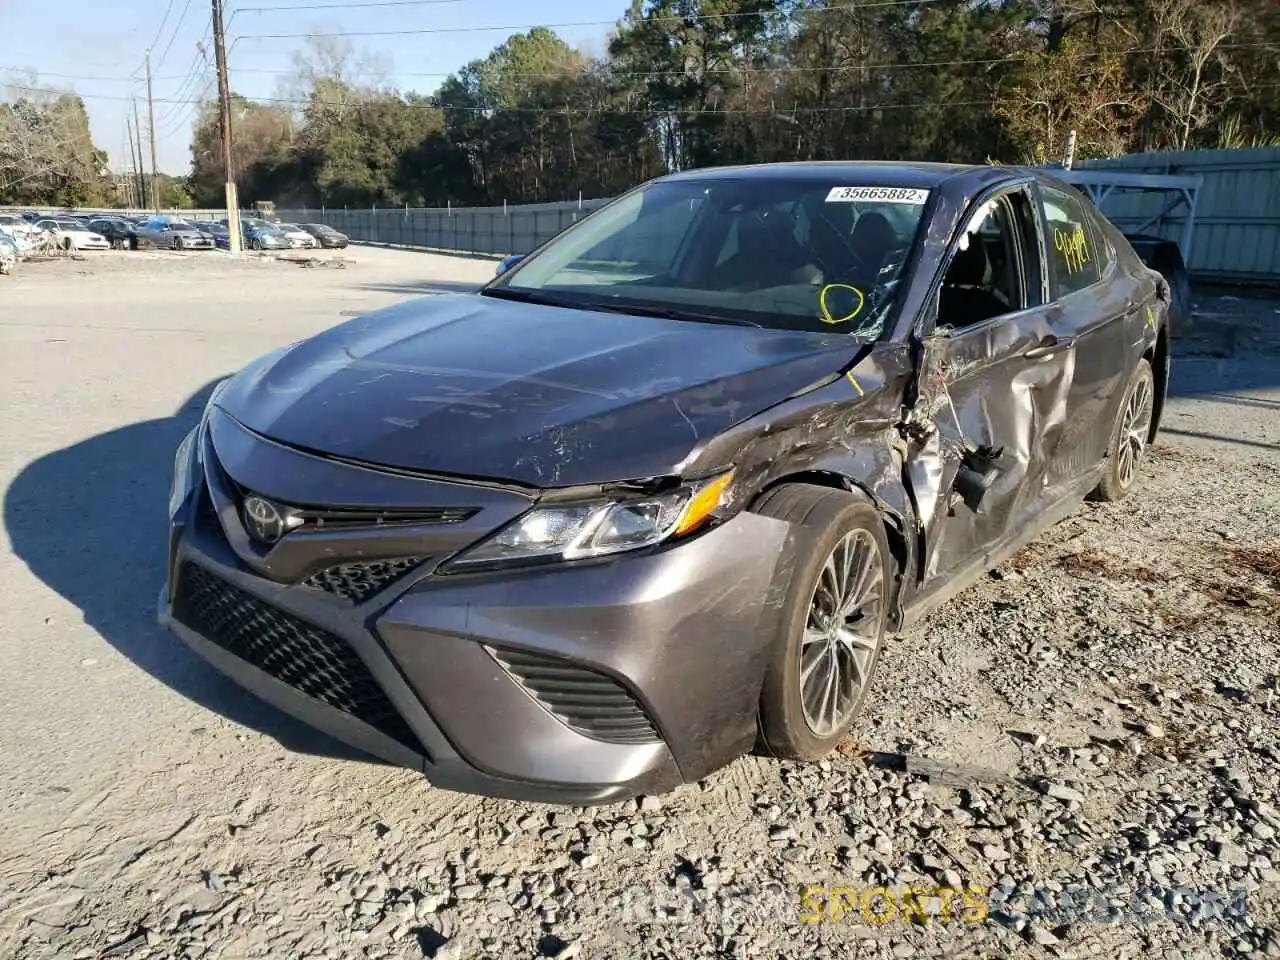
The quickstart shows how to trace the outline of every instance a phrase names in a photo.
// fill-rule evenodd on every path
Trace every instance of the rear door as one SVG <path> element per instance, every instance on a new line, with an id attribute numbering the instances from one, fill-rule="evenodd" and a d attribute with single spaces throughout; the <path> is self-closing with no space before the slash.
<path id="1" fill-rule="evenodd" d="M 1127 330 L 1135 325 L 1140 337 L 1143 323 L 1138 315 L 1144 306 L 1138 283 L 1122 270 L 1086 203 L 1072 190 L 1041 184 L 1038 188 L 1041 242 L 1048 268 L 1050 307 L 1048 318 L 1056 338 L 1073 346 L 1074 368 L 1062 432 L 1052 450 L 1046 478 L 1051 485 L 1064 485 L 1087 476 L 1106 456 L 1112 429 L 1124 389 L 1131 352 Z"/>
<path id="2" fill-rule="evenodd" d="M 1016 536 L 1052 494 L 1046 472 L 1062 433 L 1074 368 L 1073 343 L 1059 338 L 1050 301 L 1034 189 L 1030 182 L 977 199 L 953 240 L 936 298 L 937 316 L 933 332 L 926 337 L 921 384 L 923 411 L 936 428 L 936 455 L 921 459 L 911 481 L 926 534 L 923 590 L 942 585 L 951 573 L 982 562 Z"/>

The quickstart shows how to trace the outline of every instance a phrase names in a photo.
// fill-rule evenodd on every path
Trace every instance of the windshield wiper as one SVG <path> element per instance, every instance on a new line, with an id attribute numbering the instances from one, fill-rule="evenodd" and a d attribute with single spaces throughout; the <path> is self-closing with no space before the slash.
<path id="1" fill-rule="evenodd" d="M 505 287 L 498 287 L 481 291 L 482 295 L 522 302 L 589 311 L 597 311 L 691 322 L 703 322 L 760 328 L 764 325 L 749 320 L 674 308 L 625 304 L 591 299 L 577 300 L 561 299 L 530 290 Z"/>
<path id="2" fill-rule="evenodd" d="M 583 309 L 582 305 L 552 297 L 532 291 L 505 287 L 479 290 L 481 295 L 513 301 L 567 308 Z"/>
<path id="3" fill-rule="evenodd" d="M 656 307 L 627 306 L 605 303 L 593 305 L 593 309 L 651 317 L 663 318 L 683 322 L 701 322 L 761 328 L 762 324 L 744 319 L 681 309 Z"/>

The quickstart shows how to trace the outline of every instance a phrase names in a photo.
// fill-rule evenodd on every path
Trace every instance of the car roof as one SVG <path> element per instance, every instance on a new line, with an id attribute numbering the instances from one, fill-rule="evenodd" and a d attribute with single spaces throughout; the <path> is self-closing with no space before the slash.
<path id="1" fill-rule="evenodd" d="M 760 180 L 779 179 L 829 181 L 838 176 L 850 186 L 879 186 L 913 188 L 932 188 L 949 179 L 992 169 L 988 166 L 916 162 L 849 161 L 798 161 L 788 162 L 702 168 L 668 175 L 663 180 L 699 180 L 726 179 Z"/>

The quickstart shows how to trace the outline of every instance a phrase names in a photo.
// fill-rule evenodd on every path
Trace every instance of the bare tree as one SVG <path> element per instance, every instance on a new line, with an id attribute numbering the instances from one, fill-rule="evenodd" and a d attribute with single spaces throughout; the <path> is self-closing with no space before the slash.
<path id="1" fill-rule="evenodd" d="M 344 120 L 351 106 L 386 88 L 393 70 L 392 62 L 389 56 L 358 50 L 348 38 L 334 35 L 320 34 L 308 38 L 304 47 L 292 53 L 290 71 L 278 84 L 278 96 L 295 108 L 294 113 L 299 116 L 306 109 L 321 109 L 339 121 Z"/>
<path id="2" fill-rule="evenodd" d="M 50 91 L 36 85 L 37 79 L 33 74 L 26 83 L 10 83 L 0 96 L 0 196 L 33 195 L 61 190 L 75 183 L 83 184 L 82 192 L 101 176 L 101 157 L 93 147 L 83 103 L 72 93 Z"/>
<path id="3" fill-rule="evenodd" d="M 1231 92 L 1231 70 L 1226 47 L 1241 19 L 1241 11 L 1234 0 L 1149 0 L 1157 31 L 1157 39 L 1156 72 L 1159 82 L 1151 96 L 1175 123 L 1178 150 L 1187 149 L 1192 133 L 1209 124 Z"/>

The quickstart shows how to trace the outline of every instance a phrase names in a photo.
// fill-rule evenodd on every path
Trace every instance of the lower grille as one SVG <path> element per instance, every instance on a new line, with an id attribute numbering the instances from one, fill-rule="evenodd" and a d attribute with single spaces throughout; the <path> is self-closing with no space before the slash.
<path id="1" fill-rule="evenodd" d="M 353 648 L 344 639 L 278 609 L 188 561 L 181 568 L 173 608 L 174 617 L 185 626 L 243 660 L 310 697 L 353 716 L 416 751 L 424 752 L 420 743 Z"/>
<path id="2" fill-rule="evenodd" d="M 365 601 L 423 562 L 426 558 L 421 556 L 388 560 L 346 563 L 329 567 L 311 575 L 301 582 L 305 586 L 320 589 L 358 603 Z"/>
<path id="3" fill-rule="evenodd" d="M 527 691 L 568 726 L 580 733 L 601 740 L 624 744 L 656 743 L 660 738 L 640 704 L 621 684 L 609 677 L 561 659 L 510 650 L 490 648 L 490 652 Z"/>

